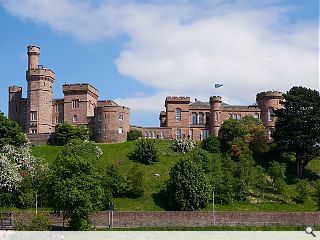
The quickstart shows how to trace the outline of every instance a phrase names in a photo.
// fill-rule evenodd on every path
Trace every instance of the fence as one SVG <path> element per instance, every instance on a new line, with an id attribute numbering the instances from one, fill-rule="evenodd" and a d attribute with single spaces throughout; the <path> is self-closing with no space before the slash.
<path id="1" fill-rule="evenodd" d="M 13 212 L 0 212 L 0 229 L 10 229 L 14 228 Z"/>

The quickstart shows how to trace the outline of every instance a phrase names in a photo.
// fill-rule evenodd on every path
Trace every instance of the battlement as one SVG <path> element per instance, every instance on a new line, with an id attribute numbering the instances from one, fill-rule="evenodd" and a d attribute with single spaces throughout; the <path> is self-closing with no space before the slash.
<path id="1" fill-rule="evenodd" d="M 168 102 L 185 102 L 190 103 L 190 97 L 174 96 L 167 96 L 165 101 Z"/>
<path id="2" fill-rule="evenodd" d="M 9 86 L 9 93 L 22 93 L 22 87 L 18 86 Z"/>
<path id="3" fill-rule="evenodd" d="M 30 45 L 27 47 L 28 53 L 29 55 L 30 53 L 33 54 L 38 54 L 39 56 L 40 52 L 40 47 L 34 45 Z"/>
<path id="4" fill-rule="evenodd" d="M 219 102 L 221 103 L 222 102 L 221 98 L 222 100 L 221 96 L 211 96 L 210 99 L 210 103 Z"/>
<path id="5" fill-rule="evenodd" d="M 26 73 L 28 79 L 28 76 L 40 76 L 49 77 L 53 79 L 55 79 L 55 73 L 51 70 L 48 68 L 43 67 L 40 65 L 38 66 L 41 66 L 37 68 L 29 69 Z"/>
<path id="6" fill-rule="evenodd" d="M 63 87 L 63 92 L 64 94 L 71 93 L 79 91 L 84 91 L 89 92 L 93 94 L 98 98 L 99 94 L 99 91 L 91 85 L 87 83 L 83 84 L 79 83 L 74 83 L 76 84 L 64 84 Z"/>
<path id="7" fill-rule="evenodd" d="M 272 90 L 272 91 L 261 92 L 257 94 L 256 99 L 258 101 L 264 98 L 281 98 L 283 97 L 283 93 L 279 91 Z"/>

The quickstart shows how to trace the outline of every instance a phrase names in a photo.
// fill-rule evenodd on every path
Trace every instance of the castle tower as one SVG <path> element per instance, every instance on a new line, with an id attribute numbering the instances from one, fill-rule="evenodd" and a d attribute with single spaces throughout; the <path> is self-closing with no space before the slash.
<path id="1" fill-rule="evenodd" d="M 219 132 L 222 122 L 222 109 L 221 102 L 222 104 L 221 97 L 219 96 L 214 96 L 210 97 L 210 134 L 217 136 L 218 136 Z"/>
<path id="2" fill-rule="evenodd" d="M 10 86 L 9 89 L 9 93 L 8 112 L 8 117 L 12 120 L 18 122 L 20 125 L 20 117 L 22 92 L 22 87 L 16 86 Z"/>
<path id="3" fill-rule="evenodd" d="M 274 115 L 274 111 L 277 109 L 282 108 L 282 106 L 281 102 L 283 99 L 283 93 L 278 91 L 269 91 L 265 92 L 262 92 L 257 94 L 256 99 L 259 109 L 260 107 L 261 113 L 261 119 L 264 126 L 267 130 L 267 140 L 269 141 L 272 137 L 272 135 L 274 131 L 275 123 L 276 119 Z"/>
<path id="4" fill-rule="evenodd" d="M 38 65 L 40 52 L 40 48 L 36 46 L 28 46 L 28 69 L 26 73 L 26 79 L 28 84 L 27 99 L 27 133 L 49 133 L 53 132 L 52 124 L 52 85 L 55 79 L 55 75 L 53 71 L 40 65 Z"/>

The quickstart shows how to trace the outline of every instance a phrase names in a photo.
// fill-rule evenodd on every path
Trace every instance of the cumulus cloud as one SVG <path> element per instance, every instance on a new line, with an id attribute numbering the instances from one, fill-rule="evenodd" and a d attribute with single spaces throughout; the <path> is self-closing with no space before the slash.
<path id="1" fill-rule="evenodd" d="M 319 27 L 307 22 L 291 22 L 287 14 L 295 10 L 293 6 L 274 7 L 261 0 L 259 5 L 252 3 L 256 1 L 200 1 L 194 2 L 185 0 L 173 1 L 162 0 L 152 1 L 104 1 L 94 4 L 86 1 L 66 0 L 3 0 L 3 4 L 11 14 L 51 26 L 55 30 L 69 33 L 84 41 L 101 41 L 105 39 L 126 36 L 127 40 L 115 62 L 120 74 L 130 77 L 159 91 L 153 96 L 134 96 L 117 100 L 122 103 L 142 112 L 150 112 L 162 105 L 166 95 L 187 95 L 207 100 L 209 95 L 212 95 L 214 83 L 224 83 L 223 89 L 219 90 L 223 98 L 233 103 L 253 103 L 256 92 L 274 89 L 285 91 L 295 85 L 301 85 L 315 89 L 319 89 L 319 62 L 318 35 Z"/>

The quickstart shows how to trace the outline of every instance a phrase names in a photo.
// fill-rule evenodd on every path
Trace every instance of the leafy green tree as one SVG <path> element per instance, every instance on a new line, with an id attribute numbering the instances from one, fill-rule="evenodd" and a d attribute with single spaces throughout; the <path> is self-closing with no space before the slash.
<path id="1" fill-rule="evenodd" d="M 67 144 L 70 140 L 75 139 L 85 140 L 89 140 L 90 135 L 90 131 L 89 130 L 86 126 L 82 125 L 80 125 L 74 126 L 66 122 L 62 122 L 64 123 L 58 125 L 56 129 L 56 141 L 58 145 L 63 145 Z"/>
<path id="2" fill-rule="evenodd" d="M 4 116 L 4 114 L 0 112 L 0 147 L 4 146 L 5 145 L 9 145 L 20 146 L 28 142 L 26 135 L 22 133 L 18 123 L 11 120 Z"/>
<path id="3" fill-rule="evenodd" d="M 121 176 L 118 169 L 115 165 L 110 165 L 106 170 L 106 176 L 105 183 L 106 185 L 105 190 L 107 191 L 111 190 L 112 197 L 123 197 L 126 193 L 126 183 L 125 179 Z"/>
<path id="4" fill-rule="evenodd" d="M 211 188 L 201 166 L 192 160 L 188 158 L 184 158 L 179 161 L 170 171 L 170 178 L 166 185 L 166 193 L 168 197 L 168 204 L 172 210 L 197 210 L 206 207 L 211 195 Z"/>
<path id="5" fill-rule="evenodd" d="M 205 150 L 201 149 L 197 149 L 199 150 L 193 152 L 192 156 L 192 160 L 201 165 L 205 173 L 207 173 L 211 170 L 213 169 L 213 164 L 211 155 Z"/>
<path id="6" fill-rule="evenodd" d="M 159 161 L 159 157 L 158 156 L 157 151 L 154 144 L 151 140 L 145 139 L 141 139 L 136 142 L 136 147 L 134 152 L 129 156 L 130 158 L 139 162 L 145 164 L 149 165 Z"/>
<path id="7" fill-rule="evenodd" d="M 296 195 L 295 200 L 299 203 L 304 203 L 308 198 L 311 194 L 311 187 L 309 181 L 305 180 L 299 180 L 296 185 L 296 189 L 297 197 Z"/>
<path id="8" fill-rule="evenodd" d="M 283 108 L 276 111 L 275 112 L 277 118 L 275 127 L 274 140 L 282 150 L 296 153 L 296 174 L 298 178 L 302 179 L 304 170 L 308 163 L 313 159 L 320 156 L 320 97 L 318 91 L 301 87 L 293 87 L 284 95 Z"/>
<path id="9" fill-rule="evenodd" d="M 127 177 L 127 196 L 130 197 L 134 198 L 143 197 L 144 193 L 144 177 L 145 173 L 144 172 L 138 165 L 134 165 L 131 169 Z"/>
<path id="10" fill-rule="evenodd" d="M 210 135 L 209 137 L 204 139 L 201 144 L 201 148 L 209 152 L 214 153 L 218 153 L 220 150 L 220 143 L 219 139 L 215 136 L 214 135 Z"/>
<path id="11" fill-rule="evenodd" d="M 132 129 L 128 131 L 127 135 L 127 139 L 128 141 L 131 140 L 136 140 L 142 137 L 142 132 L 140 130 L 134 129 Z"/>
<path id="12" fill-rule="evenodd" d="M 228 120 L 224 121 L 220 129 L 219 133 L 219 137 L 224 151 L 228 151 L 231 147 L 234 140 L 235 139 L 244 139 L 245 137 L 249 132 L 248 128 L 238 120 L 236 119 L 226 119 Z"/>
<path id="13" fill-rule="evenodd" d="M 270 165 L 269 172 L 273 182 L 273 186 L 278 192 L 283 193 L 286 183 L 285 181 L 286 177 L 285 172 L 286 174 L 286 165 L 283 163 L 281 163 L 273 161 Z"/>
<path id="14" fill-rule="evenodd" d="M 93 142 L 89 142 L 78 140 L 71 140 L 63 149 L 60 154 L 51 165 L 52 172 L 50 178 L 50 205 L 56 213 L 62 212 L 64 218 L 70 218 L 70 228 L 74 230 L 87 230 L 92 228 L 89 220 L 89 214 L 93 211 L 98 210 L 102 208 L 105 194 L 101 184 L 102 178 L 95 167 L 95 163 L 101 155 L 100 151 L 97 150 L 97 146 Z"/>

